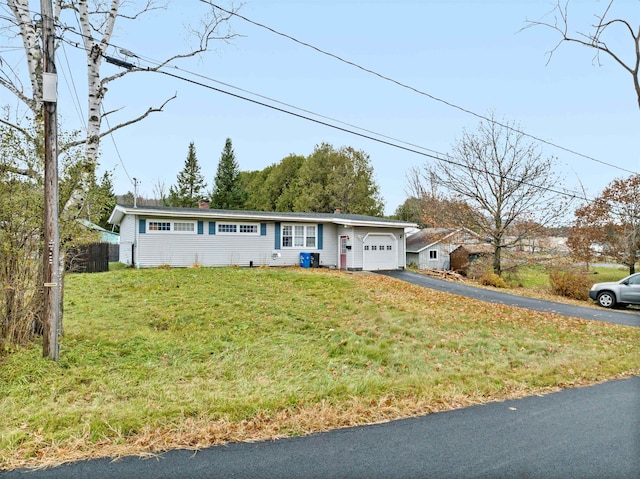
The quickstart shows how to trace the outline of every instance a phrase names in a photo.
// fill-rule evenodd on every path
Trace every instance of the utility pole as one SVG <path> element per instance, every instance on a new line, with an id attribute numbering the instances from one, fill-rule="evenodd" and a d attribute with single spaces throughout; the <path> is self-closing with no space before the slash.
<path id="1" fill-rule="evenodd" d="M 134 190 L 134 196 L 133 201 L 134 199 L 133 205 L 135 209 L 137 206 L 138 186 L 138 185 L 140 182 L 137 178 L 133 178 Z"/>
<path id="2" fill-rule="evenodd" d="M 58 219 L 58 162 L 57 139 L 57 79 L 55 63 L 55 42 L 52 0 L 41 0 L 43 56 L 43 88 L 44 148 L 44 252 L 43 256 L 44 306 L 43 356 L 57 361 L 59 357 L 58 335 L 60 327 L 60 303 L 59 242 Z"/>

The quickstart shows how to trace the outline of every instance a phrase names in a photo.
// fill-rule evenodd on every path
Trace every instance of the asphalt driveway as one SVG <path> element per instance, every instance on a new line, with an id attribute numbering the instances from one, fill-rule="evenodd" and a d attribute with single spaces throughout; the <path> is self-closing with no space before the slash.
<path id="1" fill-rule="evenodd" d="M 640 326 L 640 310 L 634 310 L 622 311 L 613 309 L 583 307 L 519 296 L 491 289 L 480 288 L 464 284 L 439 279 L 408 271 L 384 271 L 378 273 L 428 288 L 460 296 L 469 297 L 484 301 L 514 306 L 544 312 L 551 312 L 565 316 L 591 320 L 596 320 L 631 326 Z"/>

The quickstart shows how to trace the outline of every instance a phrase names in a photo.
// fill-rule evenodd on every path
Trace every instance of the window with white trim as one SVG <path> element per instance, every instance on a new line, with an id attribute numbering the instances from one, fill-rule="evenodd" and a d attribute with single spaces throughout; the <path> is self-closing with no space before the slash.
<path id="1" fill-rule="evenodd" d="M 192 234 L 196 233 L 196 221 L 179 221 L 157 220 L 149 220 L 147 223 L 147 232 L 152 233 L 170 232 L 173 233 L 187 233 Z"/>
<path id="2" fill-rule="evenodd" d="M 193 222 L 174 222 L 173 225 L 173 230 L 176 232 L 194 232 L 195 230 L 195 223 Z"/>
<path id="3" fill-rule="evenodd" d="M 315 225 L 282 225 L 281 230 L 281 244 L 282 248 L 297 248 L 301 249 L 305 248 L 314 249 L 317 247 L 317 229 Z"/>
<path id="4" fill-rule="evenodd" d="M 260 232 L 259 228 L 259 224 L 255 223 L 217 223 L 217 233 L 220 234 L 252 235 L 258 235 Z"/>
<path id="5" fill-rule="evenodd" d="M 171 231 L 171 224 L 170 222 L 158 221 L 149 221 L 148 224 L 148 230 L 151 231 Z"/>

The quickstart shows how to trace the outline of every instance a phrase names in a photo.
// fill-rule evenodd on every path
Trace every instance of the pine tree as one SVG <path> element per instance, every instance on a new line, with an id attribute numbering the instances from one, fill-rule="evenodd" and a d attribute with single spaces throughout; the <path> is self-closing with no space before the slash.
<path id="1" fill-rule="evenodd" d="M 105 171 L 100 182 L 96 186 L 95 196 L 100 208 L 99 209 L 96 223 L 100 226 L 106 229 L 110 229 L 111 225 L 107 222 L 116 204 L 116 197 L 113 188 L 113 173 L 109 171 Z"/>
<path id="2" fill-rule="evenodd" d="M 227 138 L 221 156 L 218 166 L 211 197 L 211 208 L 224 209 L 243 209 L 247 198 L 247 193 L 242 184 L 240 174 L 239 166 L 236 160 L 234 151 L 232 145 L 231 139 Z"/>
<path id="3" fill-rule="evenodd" d="M 177 175 L 177 184 L 170 187 L 169 195 L 167 201 L 167 206 L 184 207 L 197 207 L 199 201 L 202 197 L 203 192 L 206 187 L 206 184 L 197 160 L 194 142 L 189 143 L 188 153 L 183 170 Z"/>

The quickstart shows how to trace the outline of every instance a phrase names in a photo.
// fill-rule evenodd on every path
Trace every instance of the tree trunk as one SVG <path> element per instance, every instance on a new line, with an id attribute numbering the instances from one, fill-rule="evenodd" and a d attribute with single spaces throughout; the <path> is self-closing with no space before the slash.
<path id="1" fill-rule="evenodd" d="M 498 245 L 495 245 L 494 251 L 493 266 L 493 270 L 496 275 L 501 276 L 501 254 L 502 246 Z"/>

